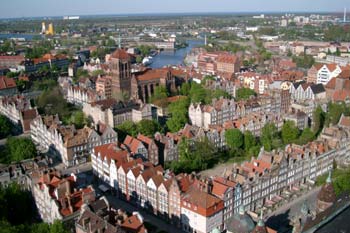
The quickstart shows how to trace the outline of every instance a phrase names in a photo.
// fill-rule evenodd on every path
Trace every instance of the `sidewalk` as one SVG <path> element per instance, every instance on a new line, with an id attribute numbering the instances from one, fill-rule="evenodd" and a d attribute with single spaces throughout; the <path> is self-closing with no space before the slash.
<path id="1" fill-rule="evenodd" d="M 292 217 L 295 213 L 299 212 L 302 205 L 305 201 L 306 201 L 309 206 L 310 209 L 312 210 L 316 203 L 317 195 L 322 187 L 316 187 L 303 195 L 291 201 L 280 207 L 276 210 L 266 215 L 266 218 L 279 215 L 284 213 L 290 210 L 289 215 L 289 217 Z"/>
<path id="2" fill-rule="evenodd" d="M 110 195 L 106 195 L 106 197 L 109 202 L 113 207 L 117 209 L 120 208 L 124 209 L 126 211 L 131 213 L 135 211 L 139 212 L 143 217 L 146 223 L 147 222 L 148 222 L 157 227 L 157 232 L 162 231 L 169 233 L 184 233 L 183 231 L 168 223 L 154 215 L 153 215 L 126 202 L 121 200 L 114 196 Z"/>

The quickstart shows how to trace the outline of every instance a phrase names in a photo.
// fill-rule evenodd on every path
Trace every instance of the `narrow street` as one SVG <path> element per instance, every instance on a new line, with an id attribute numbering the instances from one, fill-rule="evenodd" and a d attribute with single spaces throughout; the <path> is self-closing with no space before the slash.
<path id="1" fill-rule="evenodd" d="M 266 224 L 273 229 L 279 232 L 284 233 L 291 232 L 292 228 L 290 224 L 291 220 L 294 216 L 299 215 L 301 210 L 302 205 L 306 202 L 311 212 L 315 210 L 316 204 L 317 196 L 321 188 L 322 187 L 317 187 L 289 202 L 284 204 L 276 210 L 271 213 L 267 214 L 265 217 L 267 220 Z"/>
<path id="2" fill-rule="evenodd" d="M 106 195 L 106 197 L 109 202 L 113 207 L 117 209 L 120 208 L 124 209 L 126 211 L 131 213 L 135 211 L 139 212 L 144 218 L 144 221 L 150 223 L 158 228 L 156 232 L 149 232 L 151 233 L 155 233 L 161 231 L 163 231 L 169 233 L 183 233 L 183 231 L 166 222 L 158 217 L 151 214 L 128 203 L 117 198 L 117 197 L 110 195 Z"/>

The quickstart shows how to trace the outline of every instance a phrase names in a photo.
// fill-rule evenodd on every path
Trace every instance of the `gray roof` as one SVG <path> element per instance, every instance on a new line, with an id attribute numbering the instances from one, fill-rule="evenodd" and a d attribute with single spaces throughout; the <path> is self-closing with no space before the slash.
<path id="1" fill-rule="evenodd" d="M 252 219 L 248 214 L 244 213 L 245 214 L 236 213 L 230 218 L 226 221 L 227 229 L 228 232 L 233 233 L 250 233 L 254 230 L 255 226 L 255 224 Z"/>
<path id="2" fill-rule="evenodd" d="M 324 84 L 314 84 L 316 85 L 311 85 L 310 87 L 312 91 L 314 94 L 318 94 L 326 91 L 323 85 Z"/>

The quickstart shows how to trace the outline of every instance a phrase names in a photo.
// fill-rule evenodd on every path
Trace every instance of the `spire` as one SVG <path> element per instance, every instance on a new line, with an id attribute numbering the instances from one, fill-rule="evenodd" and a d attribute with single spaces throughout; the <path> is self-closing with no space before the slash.
<path id="1" fill-rule="evenodd" d="M 265 225 L 263 218 L 263 210 L 261 209 L 260 217 L 258 223 L 256 224 L 260 227 L 264 227 Z"/>
<path id="2" fill-rule="evenodd" d="M 330 169 L 329 174 L 327 178 L 326 183 L 328 184 L 332 183 L 332 177 L 331 179 L 332 172 Z"/>

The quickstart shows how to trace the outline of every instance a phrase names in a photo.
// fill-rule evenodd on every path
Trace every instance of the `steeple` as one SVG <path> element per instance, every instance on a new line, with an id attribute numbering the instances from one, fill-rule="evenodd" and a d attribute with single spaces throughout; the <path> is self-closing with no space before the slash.
<path id="1" fill-rule="evenodd" d="M 256 224 L 260 227 L 264 227 L 265 225 L 263 218 L 263 210 L 261 209 L 260 217 L 258 223 Z"/>
<path id="2" fill-rule="evenodd" d="M 239 210 L 239 215 L 244 215 L 245 214 L 245 210 L 243 205 L 240 205 Z"/>

